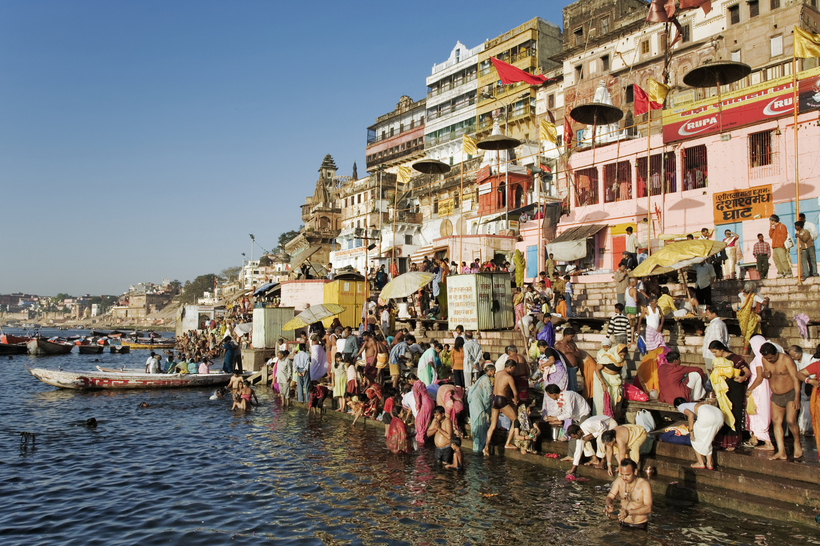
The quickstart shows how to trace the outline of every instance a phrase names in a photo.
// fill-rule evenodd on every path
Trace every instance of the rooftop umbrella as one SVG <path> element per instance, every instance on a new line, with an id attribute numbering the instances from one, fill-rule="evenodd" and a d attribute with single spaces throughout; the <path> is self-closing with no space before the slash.
<path id="1" fill-rule="evenodd" d="M 294 330 L 301 328 L 307 327 L 311 324 L 332 316 L 337 315 L 345 310 L 344 306 L 337 304 L 321 304 L 310 307 L 292 319 L 282 326 L 282 330 L 287 331 Z"/>
<path id="2" fill-rule="evenodd" d="M 393 298 L 400 298 L 408 296 L 431 282 L 435 276 L 431 273 L 423 272 L 409 272 L 398 276 L 384 286 L 379 295 L 380 299 L 386 301 Z"/>
<path id="3" fill-rule="evenodd" d="M 450 171 L 450 166 L 446 163 L 432 159 L 422 159 L 412 164 L 412 168 L 417 171 L 426 174 L 444 174 Z"/>
<path id="4" fill-rule="evenodd" d="M 689 86 L 699 88 L 705 88 L 716 87 L 717 89 L 719 116 L 719 123 L 720 131 L 722 134 L 722 111 L 721 86 L 730 84 L 740 80 L 749 75 L 751 71 L 751 67 L 743 63 L 731 61 L 719 61 L 704 64 L 695 68 L 687 73 L 683 79 L 684 83 Z"/>
<path id="5" fill-rule="evenodd" d="M 522 143 L 517 139 L 500 134 L 488 136 L 477 143 L 477 147 L 484 150 L 494 150 L 492 151 L 509 150 L 517 147 Z"/>
<path id="6" fill-rule="evenodd" d="M 571 110 L 570 116 L 577 122 L 592 126 L 592 138 L 593 160 L 594 163 L 595 138 L 597 125 L 602 124 L 606 125 L 618 122 L 622 119 L 624 114 L 622 110 L 610 104 L 594 102 L 577 106 Z"/>
<path id="7" fill-rule="evenodd" d="M 709 257 L 716 254 L 725 248 L 726 244 L 720 241 L 700 240 L 689 240 L 668 244 L 653 254 L 632 271 L 632 276 L 639 277 L 668 273 L 692 265 L 703 262 Z"/>

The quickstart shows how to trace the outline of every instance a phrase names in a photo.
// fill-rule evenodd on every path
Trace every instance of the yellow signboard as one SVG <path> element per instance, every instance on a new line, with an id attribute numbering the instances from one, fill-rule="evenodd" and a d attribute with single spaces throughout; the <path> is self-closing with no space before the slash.
<path id="1" fill-rule="evenodd" d="M 448 216 L 452 214 L 454 210 L 454 203 L 453 199 L 447 199 L 445 200 L 439 201 L 438 208 L 438 213 L 439 217 L 443 217 Z"/>
<path id="2" fill-rule="evenodd" d="M 634 222 L 632 223 L 628 223 L 618 224 L 610 226 L 610 235 L 613 236 L 620 235 L 624 235 L 627 233 L 626 230 L 627 227 L 631 227 L 633 230 L 633 232 L 637 232 L 637 226 Z"/>
<path id="3" fill-rule="evenodd" d="M 714 194 L 714 219 L 716 225 L 768 217 L 773 214 L 772 185 L 765 185 L 745 189 L 741 189 Z"/>

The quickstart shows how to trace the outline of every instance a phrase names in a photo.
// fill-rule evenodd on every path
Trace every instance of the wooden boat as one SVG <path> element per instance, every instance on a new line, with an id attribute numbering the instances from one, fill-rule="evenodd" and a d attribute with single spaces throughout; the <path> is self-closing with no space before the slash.
<path id="1" fill-rule="evenodd" d="M 42 338 L 32 338 L 27 344 L 28 353 L 31 355 L 41 356 L 46 355 L 57 355 L 70 353 L 74 345 L 65 343 L 60 343 L 52 342 Z"/>
<path id="2" fill-rule="evenodd" d="M 91 344 L 87 345 L 78 345 L 79 354 L 102 354 L 104 349 L 104 345 Z"/>
<path id="3" fill-rule="evenodd" d="M 129 346 L 119 345 L 111 345 L 109 346 L 110 350 L 110 353 L 115 354 L 125 354 L 130 353 L 130 348 Z"/>
<path id="4" fill-rule="evenodd" d="M 153 350 L 158 349 L 173 349 L 175 346 L 175 342 L 159 342 L 155 341 L 154 343 L 137 341 L 129 341 L 122 339 L 120 345 L 129 347 L 133 349 L 149 349 Z"/>
<path id="5" fill-rule="evenodd" d="M 0 343 L 0 356 L 14 355 L 21 354 L 26 354 L 27 350 L 27 347 L 25 343 L 17 344 L 4 344 Z"/>
<path id="6" fill-rule="evenodd" d="M 20 336 L 9 334 L 2 334 L 0 337 L 0 344 L 8 344 L 10 345 L 23 343 L 24 344 L 31 340 L 32 338 L 28 336 Z"/>
<path id="7" fill-rule="evenodd" d="M 115 390 L 199 387 L 203 388 L 226 385 L 230 380 L 232 374 L 151 374 L 131 372 L 71 371 L 27 367 L 28 371 L 36 378 L 45 383 L 59 388 L 85 390 L 97 390 L 110 389 Z"/>

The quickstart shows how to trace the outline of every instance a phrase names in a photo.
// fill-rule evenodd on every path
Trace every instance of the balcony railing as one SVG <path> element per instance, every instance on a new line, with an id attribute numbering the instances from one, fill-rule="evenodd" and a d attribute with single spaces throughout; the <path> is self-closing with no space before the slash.
<path id="1" fill-rule="evenodd" d="M 403 212 L 399 212 L 397 217 L 397 221 L 406 223 L 417 224 L 422 224 L 422 213 Z"/>
<path id="2" fill-rule="evenodd" d="M 438 112 L 432 109 L 427 111 L 427 120 L 431 121 L 459 111 L 466 107 L 472 106 L 476 104 L 476 98 L 472 97 L 471 99 L 458 103 L 454 107 L 450 109 L 445 112 Z"/>
<path id="3" fill-rule="evenodd" d="M 477 77 L 477 72 L 473 72 L 473 73 L 464 77 L 456 79 L 444 85 L 432 89 L 428 91 L 427 96 L 428 98 L 439 95 L 450 90 L 475 80 Z"/>
<path id="4" fill-rule="evenodd" d="M 368 168 L 382 164 L 410 155 L 418 151 L 423 151 L 424 147 L 424 139 L 420 138 L 418 144 L 414 146 L 409 146 L 403 150 L 401 150 L 392 154 L 372 159 L 367 161 L 366 165 Z"/>

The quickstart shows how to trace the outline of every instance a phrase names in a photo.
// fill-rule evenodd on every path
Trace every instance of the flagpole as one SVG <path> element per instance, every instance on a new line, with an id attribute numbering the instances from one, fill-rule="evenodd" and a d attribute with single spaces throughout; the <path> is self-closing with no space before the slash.
<path id="1" fill-rule="evenodd" d="M 651 179 L 650 175 L 651 171 L 651 145 L 650 136 L 651 114 L 651 104 L 647 97 L 647 173 L 645 187 L 647 195 L 647 235 L 648 239 L 647 244 L 647 250 L 648 256 L 651 256 L 651 202 Z"/>
<path id="2" fill-rule="evenodd" d="M 392 263 L 395 268 L 395 272 L 399 273 L 398 268 L 396 264 L 396 220 L 398 215 L 397 204 L 398 190 L 399 186 L 398 177 L 397 175 L 394 192 L 394 210 L 392 228 L 392 247 L 391 251 L 392 255 Z"/>
<path id="3" fill-rule="evenodd" d="M 795 220 L 799 219 L 800 210 L 799 199 L 800 201 L 799 178 L 798 143 L 798 108 L 799 94 L 798 89 L 796 52 L 793 50 L 793 65 L 792 69 L 793 97 L 794 137 L 794 171 L 795 199 Z M 798 284 L 802 284 L 801 250 L 797 244 L 797 280 Z M 811 265 L 809 269 L 811 272 Z"/>
<path id="4" fill-rule="evenodd" d="M 465 153 L 463 147 L 463 139 L 462 142 L 462 155 L 460 173 L 460 188 L 458 204 L 459 202 L 459 263 L 457 264 L 458 274 L 461 274 L 461 262 L 463 262 L 463 232 L 464 228 L 463 213 L 463 195 L 464 173 L 464 159 Z"/>
<path id="5" fill-rule="evenodd" d="M 540 164 L 541 154 L 541 141 L 540 128 L 539 126 L 538 139 L 538 156 L 537 154 L 536 162 L 540 172 L 536 189 L 536 212 L 535 216 L 538 227 L 537 234 L 538 238 L 537 251 L 537 267 L 535 273 L 538 275 L 544 262 L 542 260 L 542 229 L 543 217 L 538 220 L 538 214 L 540 213 L 541 201 L 540 188 L 542 184 L 543 176 L 543 171 Z"/>

